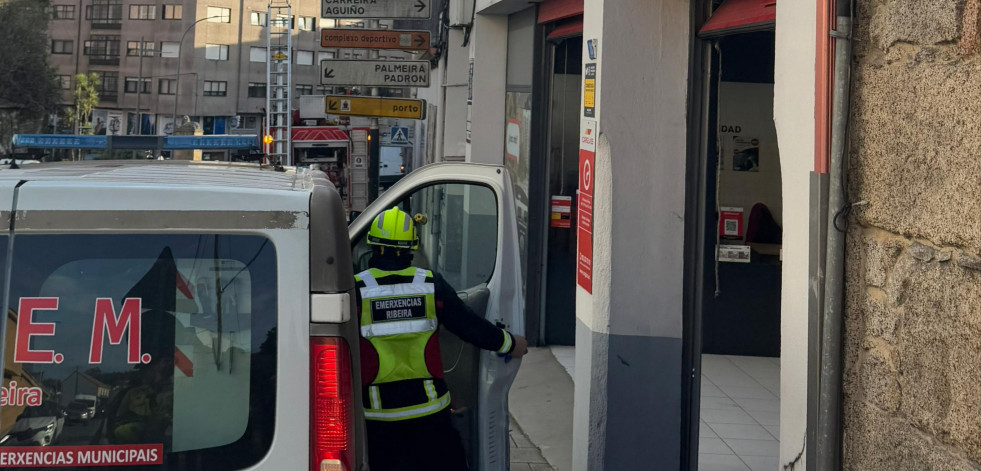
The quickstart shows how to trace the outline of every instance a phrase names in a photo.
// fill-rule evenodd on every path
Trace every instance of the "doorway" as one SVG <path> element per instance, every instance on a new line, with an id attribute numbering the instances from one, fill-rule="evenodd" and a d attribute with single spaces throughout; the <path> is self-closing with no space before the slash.
<path id="1" fill-rule="evenodd" d="M 553 43 L 549 93 L 549 106 L 547 158 L 548 166 L 548 223 L 546 238 L 546 253 L 544 311 L 544 340 L 547 345 L 571 346 L 575 344 L 576 253 L 575 211 L 579 180 L 578 165 L 579 157 L 580 107 L 582 80 L 582 35 L 561 39 Z"/>
<path id="2" fill-rule="evenodd" d="M 698 452 L 698 470 L 777 470 L 779 458 L 781 265 L 782 221 L 781 166 L 773 120 L 774 34 L 771 30 L 726 35 L 714 40 L 707 103 L 707 139 L 704 182 L 704 229 L 700 235 L 704 255 L 701 267 L 699 309 L 701 316 L 701 363 Z"/>

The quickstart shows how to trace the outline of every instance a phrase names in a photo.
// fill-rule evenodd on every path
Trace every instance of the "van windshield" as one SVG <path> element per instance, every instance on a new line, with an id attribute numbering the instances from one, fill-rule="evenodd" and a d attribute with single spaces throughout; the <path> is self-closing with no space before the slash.
<path id="1" fill-rule="evenodd" d="M 276 259 L 273 244 L 264 237 L 253 235 L 196 234 L 192 235 L 17 235 L 11 269 L 4 376 L 2 384 L 0 438 L 11 431 L 12 424 L 22 415 L 31 416 L 42 408 L 68 411 L 69 420 L 47 447 L 0 447 L 0 469 L 35 469 L 39 467 L 186 470 L 235 470 L 255 465 L 269 450 L 274 425 L 277 299 Z"/>

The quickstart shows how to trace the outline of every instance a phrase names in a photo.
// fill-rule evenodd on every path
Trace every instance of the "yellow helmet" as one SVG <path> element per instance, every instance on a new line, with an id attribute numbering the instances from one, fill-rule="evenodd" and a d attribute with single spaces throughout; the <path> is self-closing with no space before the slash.
<path id="1" fill-rule="evenodd" d="M 368 245 L 375 245 L 414 250 L 418 249 L 418 238 L 416 233 L 414 220 L 406 213 L 402 211 L 396 206 L 379 214 L 374 220 L 368 232 L 367 241 Z"/>

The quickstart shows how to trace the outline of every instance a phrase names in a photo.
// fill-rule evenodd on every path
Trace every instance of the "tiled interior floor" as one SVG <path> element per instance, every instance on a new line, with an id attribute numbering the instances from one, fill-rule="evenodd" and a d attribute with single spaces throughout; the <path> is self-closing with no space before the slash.
<path id="1" fill-rule="evenodd" d="M 713 355 L 703 354 L 702 359 L 701 412 L 699 451 L 699 471 L 776 471 L 779 467 L 779 405 L 780 369 L 779 358 Z"/>

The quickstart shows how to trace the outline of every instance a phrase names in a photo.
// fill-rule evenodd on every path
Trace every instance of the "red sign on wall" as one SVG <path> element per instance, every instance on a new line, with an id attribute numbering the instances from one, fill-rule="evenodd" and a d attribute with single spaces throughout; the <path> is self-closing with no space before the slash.
<path id="1" fill-rule="evenodd" d="M 744 233 L 743 226 L 743 208 L 739 207 L 720 207 L 719 236 L 725 239 L 741 239 Z"/>
<path id="2" fill-rule="evenodd" d="M 553 196 L 551 198 L 551 204 L 550 227 L 557 228 L 571 228 L 571 212 L 572 197 L 566 196 Z"/>
<path id="3" fill-rule="evenodd" d="M 592 234 L 595 156 L 596 142 L 595 121 L 584 120 L 580 143 L 578 206 L 577 275 L 577 284 L 585 289 L 588 293 L 592 294 L 592 267 L 593 259 Z"/>

